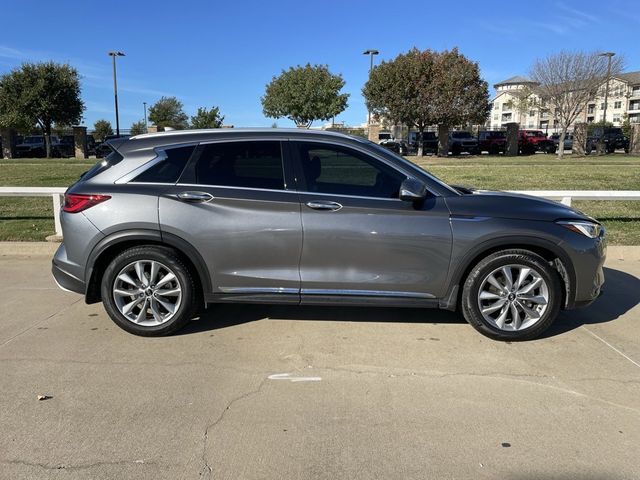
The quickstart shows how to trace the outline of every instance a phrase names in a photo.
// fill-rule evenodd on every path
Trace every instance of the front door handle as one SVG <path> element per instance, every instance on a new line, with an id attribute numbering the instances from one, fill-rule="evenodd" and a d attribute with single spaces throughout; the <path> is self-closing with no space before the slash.
<path id="1" fill-rule="evenodd" d="M 184 191 L 177 194 L 178 199 L 186 202 L 193 203 L 202 203 L 210 201 L 214 198 L 211 194 L 205 192 L 193 191 Z"/>
<path id="2" fill-rule="evenodd" d="M 308 207 L 315 210 L 336 211 L 340 210 L 342 207 L 342 205 L 336 202 L 330 201 L 311 201 L 306 203 Z"/>

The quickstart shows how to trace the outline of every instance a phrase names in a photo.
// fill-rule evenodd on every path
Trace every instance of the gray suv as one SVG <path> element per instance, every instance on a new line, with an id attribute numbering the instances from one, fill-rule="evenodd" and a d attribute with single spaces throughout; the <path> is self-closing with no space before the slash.
<path id="1" fill-rule="evenodd" d="M 65 237 L 53 260 L 53 275 L 61 288 L 84 294 L 87 304 L 102 301 L 113 321 L 132 334 L 151 336 L 171 334 L 198 315 L 207 304 L 226 302 L 399 307 L 432 307 L 459 311 L 472 326 L 490 338 L 508 340 L 538 337 L 554 320 L 560 310 L 590 304 L 601 292 L 606 244 L 602 226 L 592 218 L 556 202 L 501 192 L 476 191 L 451 187 L 405 159 L 374 143 L 336 133 L 278 129 L 170 131 L 110 141 L 113 151 L 68 188 L 60 215 Z"/>

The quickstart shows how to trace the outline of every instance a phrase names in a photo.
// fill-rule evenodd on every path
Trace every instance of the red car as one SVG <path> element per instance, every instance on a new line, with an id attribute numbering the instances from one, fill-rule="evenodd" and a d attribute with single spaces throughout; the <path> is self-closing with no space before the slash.
<path id="1" fill-rule="evenodd" d="M 480 131 L 478 135 L 479 149 L 480 152 L 487 151 L 489 154 L 494 155 L 505 152 L 506 144 L 506 131 L 502 130 L 500 131 Z"/>
<path id="2" fill-rule="evenodd" d="M 555 143 L 550 139 L 540 130 L 519 130 L 519 153 L 524 154 L 532 154 L 538 151 L 545 153 L 555 153 L 556 149 Z"/>

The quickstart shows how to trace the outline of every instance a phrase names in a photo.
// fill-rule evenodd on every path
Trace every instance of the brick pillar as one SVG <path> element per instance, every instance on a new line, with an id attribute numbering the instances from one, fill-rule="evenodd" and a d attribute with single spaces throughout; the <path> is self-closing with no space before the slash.
<path id="1" fill-rule="evenodd" d="M 640 155 L 640 123 L 633 123 L 632 125 L 630 138 L 629 140 L 630 144 L 629 145 L 629 153 L 633 155 Z"/>
<path id="2" fill-rule="evenodd" d="M 155 125 L 149 125 L 147 128 L 147 133 L 157 133 L 158 131 L 158 127 Z"/>
<path id="3" fill-rule="evenodd" d="M 74 152 L 75 158 L 82 159 L 88 158 L 87 137 L 87 127 L 79 126 L 73 126 L 74 146 Z"/>
<path id="4" fill-rule="evenodd" d="M 1 138 L 2 136 L 2 157 L 6 159 L 15 158 L 15 130 L 11 129 L 4 129 L 0 133 Z"/>
<path id="5" fill-rule="evenodd" d="M 379 141 L 379 134 L 381 130 L 381 125 L 378 123 L 369 123 L 368 128 L 368 139 L 374 143 L 378 143 Z"/>
<path id="6" fill-rule="evenodd" d="M 587 123 L 576 123 L 574 127 L 573 136 L 572 154 L 579 156 L 584 156 L 586 148 L 587 140 Z"/>
<path id="7" fill-rule="evenodd" d="M 519 124 L 515 122 L 511 122 L 506 124 L 507 128 L 507 135 L 506 140 L 505 155 L 510 156 L 517 156 L 519 151 L 518 140 L 519 142 Z"/>
<path id="8" fill-rule="evenodd" d="M 449 130 L 448 126 L 444 125 L 438 125 L 438 129 L 437 133 L 438 137 L 438 142 L 437 155 L 440 157 L 447 157 L 449 150 Z"/>

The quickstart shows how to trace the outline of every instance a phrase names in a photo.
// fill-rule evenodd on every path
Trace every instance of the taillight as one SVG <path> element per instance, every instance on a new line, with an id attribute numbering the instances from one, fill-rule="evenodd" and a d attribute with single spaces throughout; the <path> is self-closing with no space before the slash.
<path id="1" fill-rule="evenodd" d="M 70 213 L 77 213 L 87 209 L 111 198 L 109 195 L 99 195 L 76 194 L 70 193 L 65 195 L 65 199 L 63 209 L 63 211 Z"/>

